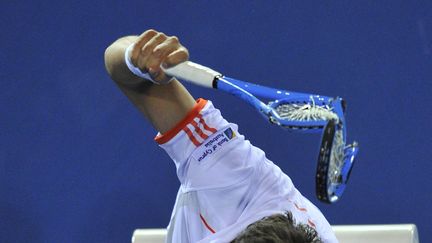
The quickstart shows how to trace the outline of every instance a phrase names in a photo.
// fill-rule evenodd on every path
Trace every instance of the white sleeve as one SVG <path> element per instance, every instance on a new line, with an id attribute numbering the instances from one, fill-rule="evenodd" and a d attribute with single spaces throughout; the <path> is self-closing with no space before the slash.
<path id="1" fill-rule="evenodd" d="M 183 188 L 187 190 L 199 190 L 217 188 L 228 186 L 236 183 L 248 177 L 253 171 L 253 165 L 247 157 L 252 156 L 251 146 L 237 130 L 237 125 L 227 122 L 221 115 L 220 111 L 215 108 L 210 101 L 199 99 L 197 104 L 185 118 L 174 128 L 163 135 L 159 134 L 155 139 L 174 161 L 177 169 L 177 174 Z M 264 153 L 258 155 L 264 157 Z"/>

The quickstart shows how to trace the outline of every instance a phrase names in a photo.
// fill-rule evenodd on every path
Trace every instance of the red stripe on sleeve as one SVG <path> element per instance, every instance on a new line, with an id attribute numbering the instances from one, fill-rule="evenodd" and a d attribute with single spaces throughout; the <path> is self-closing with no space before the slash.
<path id="1" fill-rule="evenodd" d="M 193 125 L 196 133 L 204 140 L 205 140 L 209 137 L 207 135 L 203 133 L 203 132 L 199 127 L 197 123 L 197 121 L 196 123 L 193 119 L 191 122 L 191 125 Z"/>
<path id="2" fill-rule="evenodd" d="M 201 124 L 203 125 L 204 129 L 205 129 L 210 132 L 213 133 L 217 132 L 218 131 L 214 128 L 208 126 L 205 121 L 202 117 L 202 114 L 198 114 L 197 116 L 199 119 Z"/>
<path id="3" fill-rule="evenodd" d="M 185 132 L 188 136 L 191 141 L 192 141 L 194 145 L 198 147 L 201 143 L 199 143 L 199 142 L 194 136 L 188 127 L 184 127 L 183 131 L 185 131 Z"/>
<path id="4" fill-rule="evenodd" d="M 187 124 L 200 114 L 201 110 L 204 108 L 207 103 L 207 100 L 201 99 L 202 98 L 198 99 L 196 104 L 188 113 L 184 118 L 171 129 L 165 133 L 163 134 L 158 135 L 155 139 L 156 142 L 160 144 L 164 144 L 170 140 L 186 127 Z"/>

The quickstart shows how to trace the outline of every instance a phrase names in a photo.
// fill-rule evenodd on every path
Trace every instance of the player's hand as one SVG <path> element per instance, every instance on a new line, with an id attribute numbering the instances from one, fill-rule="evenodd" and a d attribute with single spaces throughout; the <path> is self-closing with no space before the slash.
<path id="1" fill-rule="evenodd" d="M 168 68 L 188 60 L 189 56 L 188 50 L 183 46 L 180 43 L 177 37 L 173 36 L 168 36 L 161 32 L 153 30 L 147 30 L 138 37 L 130 54 L 131 62 L 143 72 L 148 72 L 153 80 L 161 84 L 165 84 L 169 82 L 172 77 L 166 75 L 163 71 L 161 67 Z"/>

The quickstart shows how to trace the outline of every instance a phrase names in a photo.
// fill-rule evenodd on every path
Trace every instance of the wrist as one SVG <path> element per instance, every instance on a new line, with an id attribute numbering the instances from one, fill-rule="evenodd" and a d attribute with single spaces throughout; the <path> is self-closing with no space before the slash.
<path id="1" fill-rule="evenodd" d="M 150 75 L 146 72 L 142 72 L 139 68 L 134 65 L 131 60 L 131 53 L 134 47 L 134 43 L 133 43 L 127 47 L 124 54 L 124 60 L 126 65 L 130 72 L 136 76 L 150 81 L 156 84 L 160 84 L 158 82 L 154 81 Z"/>

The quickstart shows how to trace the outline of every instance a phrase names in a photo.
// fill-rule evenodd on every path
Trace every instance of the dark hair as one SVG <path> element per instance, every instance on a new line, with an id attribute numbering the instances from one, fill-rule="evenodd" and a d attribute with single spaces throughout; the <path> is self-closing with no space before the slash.
<path id="1" fill-rule="evenodd" d="M 318 243 L 322 242 L 319 238 L 314 228 L 304 224 L 296 224 L 295 220 L 290 212 L 286 212 L 285 214 L 278 214 L 266 217 L 251 224 L 234 239 L 231 243 L 288 243 L 286 242 L 295 243 Z"/>

